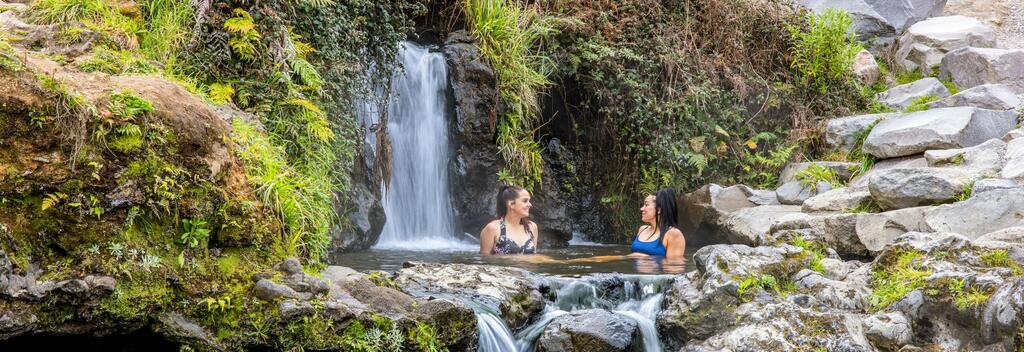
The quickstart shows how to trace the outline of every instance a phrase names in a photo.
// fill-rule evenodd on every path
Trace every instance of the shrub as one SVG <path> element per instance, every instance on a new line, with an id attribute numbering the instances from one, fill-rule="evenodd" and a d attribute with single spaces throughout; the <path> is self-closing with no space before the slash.
<path id="1" fill-rule="evenodd" d="M 828 9 L 820 13 L 808 15 L 807 20 L 810 27 L 805 30 L 795 26 L 790 26 L 789 30 L 794 42 L 792 66 L 798 72 L 803 84 L 814 87 L 823 93 L 827 92 L 829 86 L 850 79 L 850 68 L 857 52 L 862 49 L 855 39 L 855 35 L 851 27 L 853 23 L 852 17 L 844 11 L 836 9 Z"/>

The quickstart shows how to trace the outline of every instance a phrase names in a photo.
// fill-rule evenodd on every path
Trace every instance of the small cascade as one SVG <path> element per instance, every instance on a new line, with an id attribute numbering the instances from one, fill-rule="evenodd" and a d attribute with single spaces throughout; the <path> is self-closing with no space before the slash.
<path id="1" fill-rule="evenodd" d="M 401 42 L 398 57 L 405 70 L 397 73 L 392 82 L 393 95 L 388 106 L 388 122 L 387 127 L 391 140 L 391 157 L 392 171 L 389 186 L 383 193 L 383 204 L 387 220 L 375 248 L 411 250 L 472 250 L 473 246 L 460 241 L 455 237 L 454 224 L 448 183 L 449 141 L 446 114 L 448 110 L 446 93 L 448 82 L 446 61 L 443 55 L 424 46 L 408 42 Z M 365 116 L 363 121 L 374 121 L 373 116 Z M 371 107 L 366 113 L 374 113 Z M 373 139 L 372 134 L 368 134 L 368 139 Z"/>
<path id="2" fill-rule="evenodd" d="M 642 347 L 644 352 L 659 352 L 663 350 L 657 332 L 656 319 L 661 310 L 663 293 L 670 286 L 671 276 L 634 276 L 598 276 L 578 279 L 552 278 L 549 283 L 552 289 L 542 313 L 532 319 L 531 323 L 510 336 L 510 330 L 496 312 L 476 308 L 480 332 L 479 351 L 486 352 L 527 352 L 534 351 L 537 341 L 549 323 L 557 317 L 577 310 L 590 309 L 604 309 L 636 321 L 640 335 L 640 341 L 634 341 L 634 345 Z"/>

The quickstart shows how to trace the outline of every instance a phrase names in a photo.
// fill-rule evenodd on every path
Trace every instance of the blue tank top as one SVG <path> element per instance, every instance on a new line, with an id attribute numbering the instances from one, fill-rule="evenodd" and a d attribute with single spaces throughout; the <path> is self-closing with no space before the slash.
<path id="1" fill-rule="evenodd" d="M 631 246 L 631 251 L 637 253 L 641 253 L 653 256 L 666 256 L 666 248 L 662 242 L 662 238 L 660 237 L 656 240 L 648 242 L 641 241 L 638 233 L 633 242 Z"/>

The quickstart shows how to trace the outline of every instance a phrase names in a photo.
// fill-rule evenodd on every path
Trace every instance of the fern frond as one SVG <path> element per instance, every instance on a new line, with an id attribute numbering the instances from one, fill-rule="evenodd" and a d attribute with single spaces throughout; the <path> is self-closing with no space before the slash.
<path id="1" fill-rule="evenodd" d="M 236 16 L 225 20 L 223 27 L 226 30 L 230 32 L 244 34 L 255 30 L 255 22 L 248 12 L 237 7 L 233 12 Z"/>
<path id="2" fill-rule="evenodd" d="M 54 192 L 56 193 L 47 194 L 44 198 L 41 203 L 41 210 L 44 211 L 52 207 L 58 203 L 63 199 L 67 197 L 66 193 L 58 192 Z"/>
<path id="3" fill-rule="evenodd" d="M 314 66 L 306 60 L 300 57 L 296 57 L 289 60 L 290 67 L 299 77 L 305 85 L 314 90 L 318 90 L 324 83 L 324 81 Z"/>

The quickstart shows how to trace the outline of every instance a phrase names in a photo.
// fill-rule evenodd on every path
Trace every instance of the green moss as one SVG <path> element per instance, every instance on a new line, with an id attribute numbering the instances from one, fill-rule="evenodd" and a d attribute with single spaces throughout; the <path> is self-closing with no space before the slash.
<path id="1" fill-rule="evenodd" d="M 156 279 L 140 279 L 136 280 L 119 281 L 118 286 L 114 293 L 101 301 L 100 306 L 102 312 L 110 315 L 114 318 L 124 321 L 133 321 L 147 318 L 150 312 L 165 306 L 169 306 L 174 297 L 174 293 L 166 283 Z"/>
<path id="2" fill-rule="evenodd" d="M 901 85 L 911 83 L 919 80 L 925 77 L 919 68 L 909 72 L 902 72 L 896 75 L 896 79 L 897 85 Z"/>
<path id="3" fill-rule="evenodd" d="M 870 299 L 873 306 L 878 310 L 882 309 L 901 299 L 910 292 L 925 287 L 925 278 L 931 275 L 931 271 L 928 270 L 921 264 L 923 253 L 919 251 L 907 249 L 896 249 L 880 262 L 876 263 L 876 267 L 872 274 L 871 286 L 873 291 Z"/>

